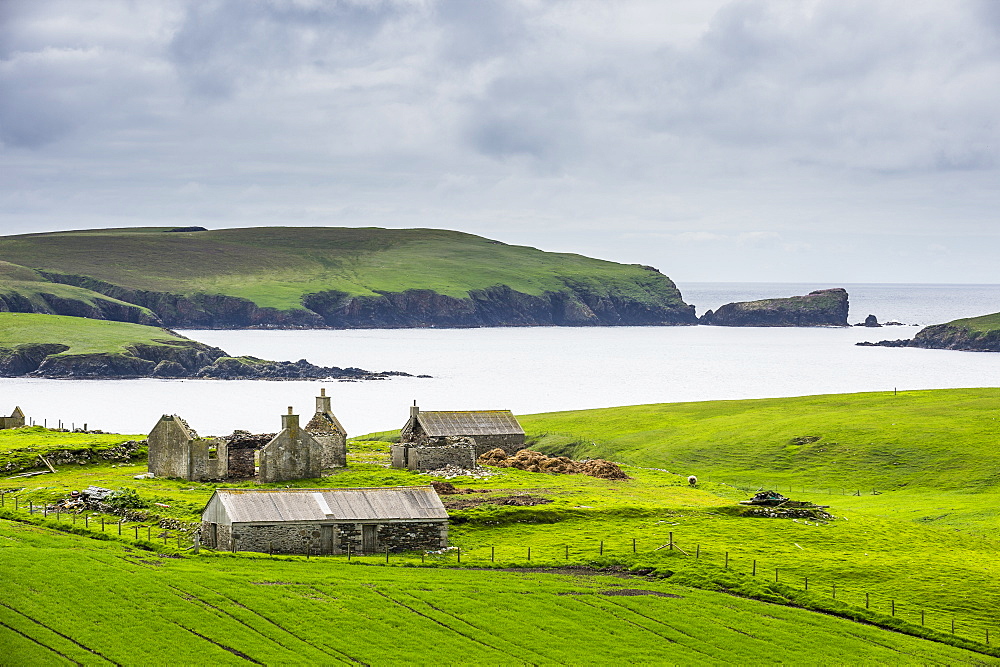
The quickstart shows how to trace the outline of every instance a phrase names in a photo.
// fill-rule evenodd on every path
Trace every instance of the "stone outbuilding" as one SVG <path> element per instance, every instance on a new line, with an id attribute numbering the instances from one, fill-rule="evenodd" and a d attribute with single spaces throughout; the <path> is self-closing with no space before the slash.
<path id="1" fill-rule="evenodd" d="M 410 418 L 400 431 L 400 443 L 392 446 L 392 466 L 396 468 L 406 468 L 414 470 L 430 470 L 452 465 L 467 468 L 475 467 L 478 456 L 495 448 L 502 448 L 510 455 L 525 448 L 525 432 L 510 410 L 454 411 L 422 411 L 414 404 L 410 410 Z"/>
<path id="2" fill-rule="evenodd" d="M 25 426 L 25 416 L 20 407 L 16 406 L 9 417 L 0 417 L 0 429 L 5 429 L 20 428 Z"/>
<path id="3" fill-rule="evenodd" d="M 195 481 L 257 478 L 263 482 L 276 482 L 302 479 L 317 478 L 322 475 L 324 451 L 321 443 L 300 426 L 298 417 L 289 406 L 287 415 L 282 415 L 282 429 L 262 446 L 251 439 L 251 446 L 247 447 L 237 440 L 232 443 L 223 438 L 201 438 L 179 415 L 163 415 L 148 435 L 149 462 L 148 470 L 158 477 L 172 477 Z"/>
<path id="4" fill-rule="evenodd" d="M 202 438 L 179 415 L 163 415 L 147 436 L 148 448 L 148 470 L 158 477 L 170 477 L 196 481 L 222 479 L 228 477 L 228 448 L 225 440 L 213 438 Z"/>
<path id="5" fill-rule="evenodd" d="M 324 389 L 320 389 L 320 396 L 316 397 L 316 412 L 306 425 L 305 430 L 322 445 L 323 453 L 323 468 L 347 467 L 347 450 L 346 446 L 347 432 L 331 410 L 331 400 Z"/>
<path id="6" fill-rule="evenodd" d="M 436 550 L 448 546 L 448 515 L 437 493 L 430 486 L 412 487 L 314 489 L 217 489 L 202 512 L 201 543 L 213 549 L 295 554 L 365 554 L 419 550 Z"/>

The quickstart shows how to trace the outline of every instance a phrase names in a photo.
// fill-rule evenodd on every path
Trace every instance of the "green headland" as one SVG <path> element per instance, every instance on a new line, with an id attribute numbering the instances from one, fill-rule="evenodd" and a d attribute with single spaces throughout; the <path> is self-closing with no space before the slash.
<path id="1" fill-rule="evenodd" d="M 63 313 L 48 303 L 41 310 L 35 278 L 88 291 L 75 293 L 83 301 L 107 297 L 153 312 L 164 325 L 189 327 L 314 326 L 356 327 L 662 324 L 694 324 L 693 308 L 684 303 L 674 283 L 655 269 L 511 245 L 455 231 L 423 229 L 397 230 L 373 228 L 272 228 L 176 232 L 166 228 L 103 229 L 0 237 L 0 259 L 9 263 L 0 275 L 0 293 L 10 310 Z"/>

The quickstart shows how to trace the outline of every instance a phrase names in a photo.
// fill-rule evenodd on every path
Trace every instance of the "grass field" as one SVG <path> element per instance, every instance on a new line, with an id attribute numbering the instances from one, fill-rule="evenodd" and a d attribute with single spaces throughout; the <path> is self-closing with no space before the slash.
<path id="1" fill-rule="evenodd" d="M 25 345 L 46 344 L 62 344 L 70 347 L 59 355 L 68 356 L 90 354 L 126 354 L 129 345 L 189 345 L 194 341 L 162 328 L 115 321 L 99 320 L 77 317 L 30 313 L 0 313 L 0 349 L 12 350 Z"/>
<path id="2" fill-rule="evenodd" d="M 1000 412 L 1000 389 L 990 388 L 851 394 L 791 398 L 646 405 L 526 416 L 519 419 L 541 450 L 622 461 L 736 484 L 829 487 L 871 491 L 917 486 L 971 492 L 1000 488 L 1000 448 L 996 447 Z"/>
<path id="3" fill-rule="evenodd" d="M 283 309 L 302 308 L 302 295 L 333 289 L 351 295 L 370 296 L 379 291 L 395 292 L 423 288 L 462 299 L 469 291 L 503 284 L 523 293 L 534 295 L 581 286 L 596 294 L 616 293 L 648 303 L 681 305 L 681 295 L 669 279 L 635 265 L 624 265 L 571 254 L 545 252 L 529 247 L 507 245 L 465 233 L 426 229 L 394 230 L 371 228 L 253 228 L 170 234 L 163 228 L 111 229 L 0 237 L 0 259 L 22 266 L 96 278 L 124 287 L 185 294 L 201 292 L 243 297 L 261 306 Z"/>
<path id="4" fill-rule="evenodd" d="M 0 605 L 0 633 L 5 649 L 0 664 L 281 664 L 285 663 L 604 664 L 608 662 L 714 664 L 828 661 L 835 646 L 837 663 L 982 664 L 988 656 L 828 616 L 658 581 L 602 576 L 563 576 L 545 573 L 374 567 L 322 559 L 227 557 L 172 558 L 112 542 L 99 542 L 23 524 L 0 521 L 0 573 L 6 590 Z"/>
<path id="5" fill-rule="evenodd" d="M 423 558 L 418 554 L 393 556 L 393 564 L 481 568 L 604 566 L 652 569 L 670 582 L 786 603 L 886 625 L 901 623 L 908 632 L 921 627 L 950 636 L 952 621 L 958 637 L 982 642 L 988 629 L 994 642 L 1000 634 L 1000 564 L 995 559 L 1000 546 L 1000 488 L 992 436 L 998 389 L 889 393 L 645 406 L 523 417 L 522 424 L 547 447 L 589 455 L 591 451 L 636 464 L 623 467 L 633 479 L 618 481 L 500 469 L 485 480 L 450 480 L 457 485 L 488 489 L 485 500 L 527 492 L 553 501 L 528 508 L 488 503 L 452 512 L 451 543 L 462 550 Z M 145 465 L 118 466 L 91 464 L 34 479 L 18 494 L 22 502 L 44 503 L 91 484 L 134 489 L 162 516 L 193 522 L 217 485 L 165 479 L 132 479 Z M 428 484 L 429 476 L 387 468 L 388 443 L 351 441 L 350 467 L 329 477 L 291 483 L 300 487 Z M 746 497 L 747 484 L 764 485 L 832 508 L 833 522 L 740 517 L 736 501 Z M 328 567 L 358 568 L 341 557 L 327 558 Z M 137 526 L 125 525 L 122 540 L 143 536 Z M 685 479 L 691 471 L 699 474 L 698 488 L 690 488 Z M 896 662 L 921 662 L 913 654 L 901 653 Z M 739 659 L 724 651 L 708 662 Z M 671 539 L 689 555 L 664 547 Z M 820 439 L 793 445 L 791 440 L 808 436 Z M 384 562 L 376 556 L 363 561 L 373 565 Z M 882 645 L 898 647 L 896 636 Z"/>
<path id="6" fill-rule="evenodd" d="M 99 434 L 87 433 L 67 433 L 45 428 L 41 426 L 29 426 L 21 428 L 0 430 L 0 469 L 12 472 L 41 465 L 36 457 L 58 451 L 93 455 L 101 451 L 107 450 L 130 440 L 144 440 L 144 435 Z"/>

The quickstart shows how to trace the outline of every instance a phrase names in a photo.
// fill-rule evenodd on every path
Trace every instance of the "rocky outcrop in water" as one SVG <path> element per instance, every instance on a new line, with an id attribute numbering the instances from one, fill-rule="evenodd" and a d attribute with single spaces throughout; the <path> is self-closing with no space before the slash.
<path id="1" fill-rule="evenodd" d="M 698 321 L 702 324 L 720 326 L 762 327 L 791 327 L 848 326 L 847 317 L 849 309 L 848 292 L 841 287 L 814 291 L 806 295 L 726 304 L 713 311 L 709 310 Z"/>

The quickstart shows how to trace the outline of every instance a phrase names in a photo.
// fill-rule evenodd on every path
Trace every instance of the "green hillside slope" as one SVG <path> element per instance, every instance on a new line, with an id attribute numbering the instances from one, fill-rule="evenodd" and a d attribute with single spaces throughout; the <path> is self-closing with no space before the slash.
<path id="1" fill-rule="evenodd" d="M 700 664 L 827 663 L 835 646 L 837 663 L 914 663 L 975 664 L 990 660 L 989 656 L 824 615 L 665 583 L 602 576 L 578 577 L 547 574 L 374 567 L 319 559 L 226 557 L 170 558 L 109 542 L 102 542 L 0 520 L 0 576 L 6 583 L 0 610 L 0 641 L 5 648 L 0 664 L 320 664 L 349 663 L 378 665 L 401 664 Z"/>
<path id="2" fill-rule="evenodd" d="M 693 308 L 684 304 L 674 283 L 654 269 L 510 245 L 463 233 L 440 229 L 316 228 L 260 228 L 186 232 L 157 228 L 92 230 L 0 237 L 0 259 L 42 271 L 48 279 L 89 289 L 152 309 L 168 326 L 426 326 L 439 325 L 462 326 L 540 324 L 693 324 Z"/>
<path id="3" fill-rule="evenodd" d="M 777 482 L 879 489 L 919 486 L 946 489 L 979 490 L 1000 486 L 1000 434 L 1000 389 L 990 388 L 849 394 L 736 401 L 717 401 L 647 405 L 534 415 L 520 419 L 541 450 L 566 452 L 578 456 L 596 456 L 642 465 L 661 467 L 680 473 L 722 477 L 731 482 Z"/>

